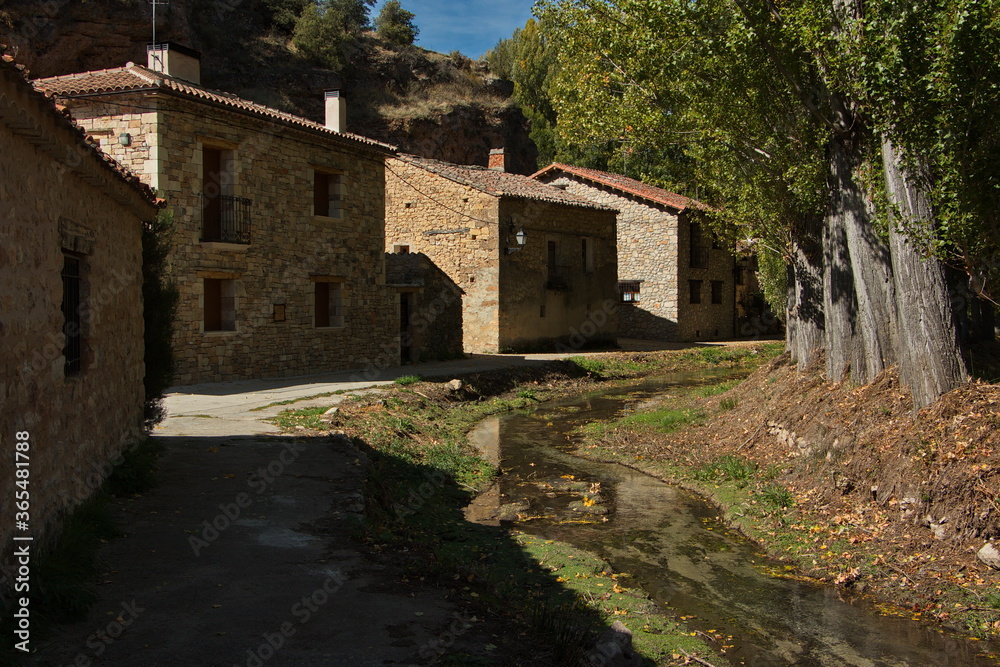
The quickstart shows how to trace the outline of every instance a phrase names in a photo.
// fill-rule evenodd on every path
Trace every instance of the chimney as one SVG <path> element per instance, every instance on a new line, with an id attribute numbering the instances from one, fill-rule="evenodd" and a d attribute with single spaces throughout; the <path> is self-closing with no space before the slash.
<path id="1" fill-rule="evenodd" d="M 342 132 L 346 131 L 346 100 L 342 91 L 338 89 L 336 90 L 330 90 L 325 92 L 326 117 L 325 124 L 327 128 L 337 132 Z"/>
<path id="2" fill-rule="evenodd" d="M 199 85 L 201 81 L 201 69 L 200 65 L 201 53 L 195 50 L 172 42 L 147 44 L 147 65 L 149 69 L 158 72 Z"/>
<path id="3" fill-rule="evenodd" d="M 502 172 L 506 171 L 505 152 L 505 148 L 499 148 L 497 149 L 491 149 L 489 157 L 489 161 L 488 165 L 490 170 L 502 171 Z"/>

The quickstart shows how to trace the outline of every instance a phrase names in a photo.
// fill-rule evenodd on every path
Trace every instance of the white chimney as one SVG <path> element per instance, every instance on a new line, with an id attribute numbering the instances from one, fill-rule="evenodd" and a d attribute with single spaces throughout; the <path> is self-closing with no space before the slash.
<path id="1" fill-rule="evenodd" d="M 337 132 L 342 132 L 346 131 L 346 100 L 341 90 L 330 90 L 325 92 L 326 116 L 325 123 L 326 127 Z"/>
<path id="2" fill-rule="evenodd" d="M 201 81 L 201 70 L 200 65 L 201 53 L 197 51 L 172 42 L 147 45 L 147 67 L 152 70 L 158 72 L 199 85 Z"/>

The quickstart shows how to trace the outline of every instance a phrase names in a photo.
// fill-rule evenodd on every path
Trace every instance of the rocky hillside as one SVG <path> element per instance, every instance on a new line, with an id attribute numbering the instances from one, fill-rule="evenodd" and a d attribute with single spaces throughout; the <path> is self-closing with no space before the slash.
<path id="1" fill-rule="evenodd" d="M 269 29 L 256 0 L 169 0 L 169 4 L 158 8 L 157 41 L 176 41 L 202 51 L 203 84 L 316 120 L 323 119 L 323 90 L 342 86 L 349 101 L 348 130 L 392 143 L 407 152 L 460 163 L 485 165 L 490 148 L 506 147 L 509 169 L 527 174 L 535 169 L 537 153 L 527 134 L 527 121 L 510 99 L 511 85 L 492 76 L 484 64 L 454 53 L 449 56 L 410 46 L 389 48 L 370 34 L 358 40 L 349 65 L 340 73 L 316 67 L 295 52 L 287 37 Z M 149 0 L 0 0 L 0 41 L 16 48 L 18 61 L 28 66 L 34 78 L 124 65 L 128 61 L 145 63 L 145 46 L 153 34 Z"/>

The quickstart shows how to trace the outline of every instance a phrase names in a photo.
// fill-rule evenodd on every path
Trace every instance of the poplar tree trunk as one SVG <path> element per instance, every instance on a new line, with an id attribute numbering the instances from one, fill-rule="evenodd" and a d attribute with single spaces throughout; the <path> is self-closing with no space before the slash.
<path id="1" fill-rule="evenodd" d="M 823 292 L 821 259 L 805 244 L 794 241 L 792 262 L 789 267 L 788 296 L 788 310 L 786 330 L 786 346 L 792 360 L 801 371 L 815 361 L 824 345 L 825 316 L 823 310 Z"/>
<path id="2" fill-rule="evenodd" d="M 951 301 L 943 266 L 915 246 L 915 242 L 899 231 L 896 224 L 890 224 L 890 245 L 896 296 L 895 302 L 899 323 L 899 364 L 901 381 L 911 389 L 916 409 L 927 406 L 943 394 L 968 381 L 968 371 L 961 355 L 952 313 Z M 906 177 L 899 155 L 890 141 L 884 140 L 882 146 L 884 176 L 890 202 L 911 225 L 931 230 L 932 225 L 932 210 L 925 191 L 916 183 Z"/>

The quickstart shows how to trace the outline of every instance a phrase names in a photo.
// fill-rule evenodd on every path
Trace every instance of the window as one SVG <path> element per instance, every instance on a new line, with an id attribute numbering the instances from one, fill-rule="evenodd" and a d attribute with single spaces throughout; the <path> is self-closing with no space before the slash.
<path id="1" fill-rule="evenodd" d="M 701 304 L 701 289 L 703 280 L 689 280 L 689 304 Z"/>
<path id="2" fill-rule="evenodd" d="M 690 268 L 708 268 L 709 252 L 707 247 L 703 245 L 702 229 L 700 224 L 696 223 L 691 223 L 689 228 L 690 234 Z"/>
<path id="3" fill-rule="evenodd" d="M 550 276 L 556 275 L 558 273 L 557 260 L 557 241 L 547 241 L 547 268 Z"/>
<path id="4" fill-rule="evenodd" d="M 64 375 L 68 377 L 79 374 L 82 368 L 82 320 L 81 313 L 82 307 L 81 262 L 79 258 L 69 255 L 64 255 L 64 265 L 62 271 L 63 292 L 62 303 L 62 311 L 64 318 L 64 328 L 65 342 L 63 352 L 65 358 L 64 369 Z"/>
<path id="5" fill-rule="evenodd" d="M 723 300 L 723 281 L 711 281 L 711 304 L 722 304 Z"/>
<path id="6" fill-rule="evenodd" d="M 581 260 L 582 266 L 587 273 L 593 273 L 594 269 L 593 245 L 590 238 L 581 238 Z"/>
<path id="7" fill-rule="evenodd" d="M 342 310 L 343 300 L 343 291 L 342 284 L 338 282 L 314 282 L 315 308 L 315 327 L 322 328 L 342 327 L 344 322 Z"/>
<path id="8" fill-rule="evenodd" d="M 318 171 L 314 171 L 314 215 L 341 219 L 343 210 L 343 202 L 344 186 L 342 174 Z"/>
<path id="9" fill-rule="evenodd" d="M 409 254 L 410 250 L 410 245 L 393 245 L 393 252 L 396 254 Z"/>
<path id="10" fill-rule="evenodd" d="M 641 281 L 619 281 L 618 286 L 619 284 L 620 301 L 623 303 L 638 303 L 640 300 L 640 285 Z"/>
<path id="11" fill-rule="evenodd" d="M 204 278 L 204 332 L 227 331 L 236 331 L 234 280 L 228 279 L 214 279 Z"/>

